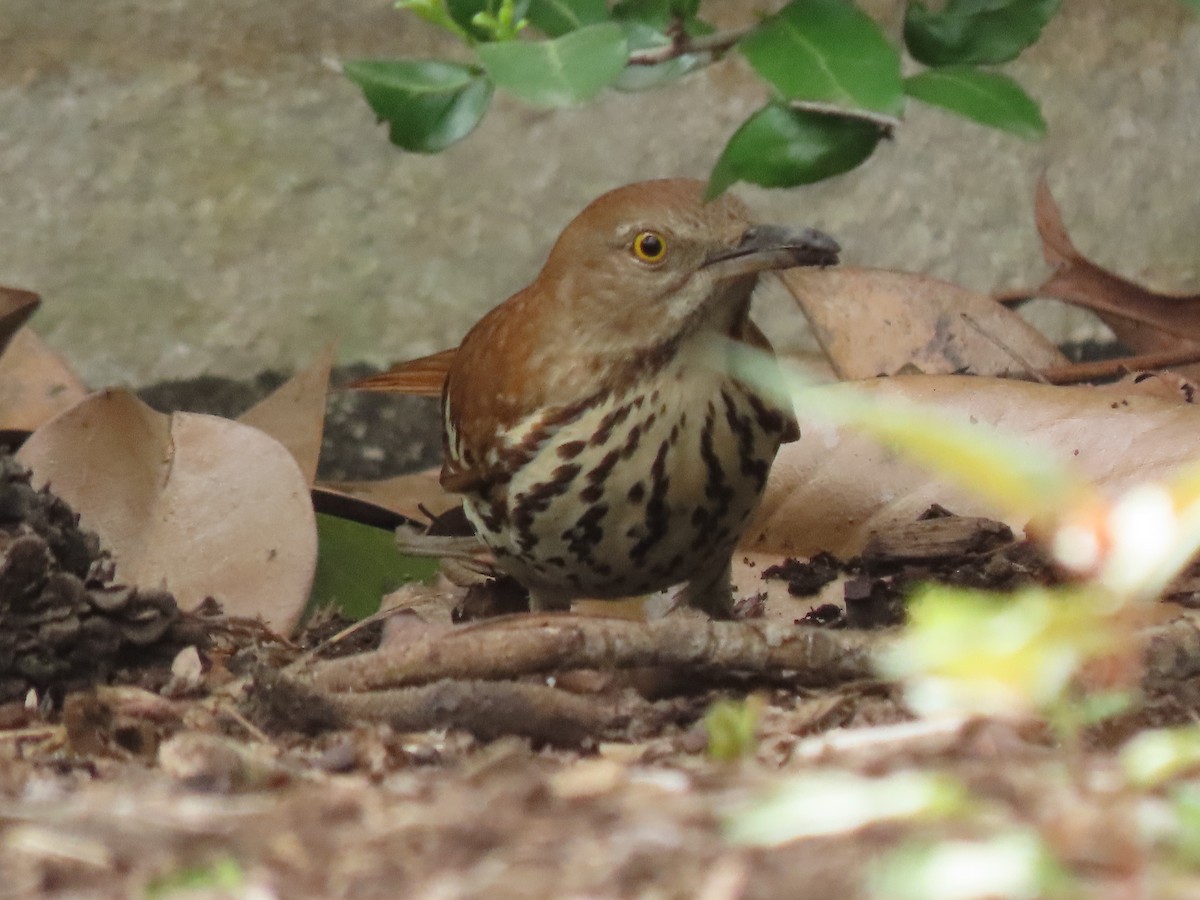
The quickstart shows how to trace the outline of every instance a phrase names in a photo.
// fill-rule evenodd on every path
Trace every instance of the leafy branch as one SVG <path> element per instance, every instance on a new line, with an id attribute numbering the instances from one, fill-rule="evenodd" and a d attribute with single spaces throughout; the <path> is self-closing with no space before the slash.
<path id="1" fill-rule="evenodd" d="M 739 180 L 777 188 L 808 183 L 848 171 L 868 159 L 880 142 L 899 128 L 910 98 L 1027 139 L 1041 138 L 1047 128 L 1037 104 L 1014 79 L 993 68 L 1011 61 L 1038 39 L 1062 0 L 950 0 L 934 11 L 918 0 L 907 0 L 902 32 L 903 51 L 923 69 L 905 78 L 900 51 L 879 26 L 851 0 L 795 0 L 751 27 L 718 31 L 699 17 L 700 0 L 503 0 L 401 0 L 396 5 L 455 35 L 476 55 L 473 63 L 397 59 L 346 61 L 341 68 L 361 89 L 378 118 L 388 123 L 391 142 L 411 152 L 436 153 L 470 134 L 482 119 L 497 88 L 533 106 L 558 107 L 587 103 L 607 88 L 628 91 L 656 88 L 719 61 L 736 48 L 770 90 L 770 99 L 734 132 L 714 166 L 708 191 L 714 196 Z M 1195 10 L 1198 0 L 1180 0 Z"/>
<path id="2" fill-rule="evenodd" d="M 671 43 L 665 46 L 631 51 L 628 58 L 628 66 L 650 66 L 657 65 L 694 54 L 710 53 L 717 59 L 753 31 L 752 27 L 731 30 L 694 37 L 689 36 L 681 26 L 683 21 L 677 20 L 670 33 Z"/>

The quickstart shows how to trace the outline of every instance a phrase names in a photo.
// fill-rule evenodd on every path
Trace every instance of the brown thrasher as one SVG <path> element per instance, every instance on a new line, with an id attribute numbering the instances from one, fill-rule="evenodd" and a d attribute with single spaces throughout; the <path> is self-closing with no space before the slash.
<path id="1" fill-rule="evenodd" d="M 747 313 L 761 271 L 836 263 L 839 245 L 820 231 L 751 225 L 745 205 L 728 194 L 705 204 L 703 182 L 675 178 L 629 185 L 600 196 L 564 229 L 535 281 L 491 311 L 469 331 L 459 348 L 396 367 L 355 387 L 415 392 L 442 381 L 444 463 L 440 482 L 449 491 L 463 495 L 466 514 L 503 568 L 529 589 L 534 609 L 566 608 L 574 597 L 612 598 L 645 593 L 685 582 L 682 600 L 715 616 L 729 616 L 732 551 L 766 484 L 768 471 L 781 443 L 799 437 L 793 414 L 728 374 L 730 339 L 771 349 Z"/>

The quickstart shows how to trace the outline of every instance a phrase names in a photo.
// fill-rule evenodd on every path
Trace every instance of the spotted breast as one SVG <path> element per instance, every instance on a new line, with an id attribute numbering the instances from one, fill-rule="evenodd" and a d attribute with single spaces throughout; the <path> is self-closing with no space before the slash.
<path id="1" fill-rule="evenodd" d="M 561 608 L 574 597 L 610 598 L 645 593 L 688 581 L 698 584 L 695 605 L 723 608 L 728 594 L 727 571 L 734 543 L 761 496 L 772 461 L 782 441 L 793 434 L 794 421 L 738 381 L 676 363 L 626 389 L 585 403 L 540 411 L 506 432 L 495 459 L 524 457 L 505 484 L 465 496 L 465 512 L 506 569 L 528 588 L 540 608 Z"/>

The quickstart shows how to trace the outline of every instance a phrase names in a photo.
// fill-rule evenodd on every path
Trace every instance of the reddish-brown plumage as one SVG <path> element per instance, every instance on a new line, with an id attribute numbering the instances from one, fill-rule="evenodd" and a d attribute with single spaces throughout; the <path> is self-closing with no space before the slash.
<path id="1" fill-rule="evenodd" d="M 836 262 L 837 244 L 818 232 L 752 226 L 744 205 L 728 195 L 704 204 L 702 182 L 678 178 L 630 185 L 601 196 L 565 228 L 535 281 L 493 310 L 471 329 L 452 358 L 440 354 L 420 361 L 417 382 L 428 387 L 448 365 L 443 397 L 445 459 L 441 483 L 464 496 L 466 511 L 501 565 L 525 583 L 538 607 L 561 607 L 577 596 L 626 596 L 686 582 L 684 599 L 717 615 L 729 610 L 728 570 L 733 547 L 759 497 L 778 445 L 797 436 L 793 415 L 726 374 L 730 339 L 769 349 L 766 339 L 748 318 L 751 295 L 762 270 Z M 366 385 L 386 388 L 414 381 L 403 368 L 368 381 Z"/>

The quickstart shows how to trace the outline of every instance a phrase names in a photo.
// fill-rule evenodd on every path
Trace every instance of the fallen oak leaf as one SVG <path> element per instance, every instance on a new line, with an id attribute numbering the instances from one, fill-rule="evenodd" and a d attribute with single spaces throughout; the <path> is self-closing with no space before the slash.
<path id="1" fill-rule="evenodd" d="M 12 336 L 0 358 L 0 428 L 31 431 L 61 412 L 76 404 L 89 394 L 88 389 L 57 352 L 53 350 L 29 328 L 21 328 Z"/>
<path id="2" fill-rule="evenodd" d="M 4 286 L 0 286 L 0 353 L 5 349 L 12 338 L 25 324 L 41 305 L 40 296 L 33 292 Z"/>
<path id="3" fill-rule="evenodd" d="M 31 430 L 84 397 L 88 390 L 56 353 L 48 347 L 24 325 L 40 306 L 40 297 L 35 293 L 19 289 L 0 286 L 0 407 L 0 428 L 8 430 Z"/>
<path id="4" fill-rule="evenodd" d="M 1098 390 L 1119 392 L 1127 390 L 1176 402 L 1194 403 L 1200 400 L 1200 389 L 1194 382 L 1177 372 L 1141 371 L 1136 373 L 1130 373 L 1119 381 L 1096 386 Z"/>
<path id="5" fill-rule="evenodd" d="M 95 394 L 38 428 L 21 449 L 17 459 L 32 470 L 35 484 L 48 485 L 74 508 L 115 557 L 118 577 L 127 583 L 147 587 L 166 586 L 187 609 L 212 596 L 233 616 L 261 616 L 271 627 L 285 632 L 294 627 L 306 605 L 315 569 L 317 545 L 315 517 L 303 475 L 288 450 L 258 429 L 214 416 L 192 413 L 160 414 L 126 391 L 110 390 Z"/>
<path id="6" fill-rule="evenodd" d="M 997 489 L 997 473 L 981 470 L 963 473 L 959 484 L 908 461 L 850 426 L 836 425 L 812 411 L 800 415 L 801 439 L 782 448 L 772 468 L 764 498 L 746 530 L 739 551 L 806 557 L 822 549 L 844 557 L 861 551 L 872 531 L 886 532 L 911 521 L 935 503 L 963 516 L 981 516 L 1002 521 L 1019 533 L 1035 515 L 1051 512 L 1074 492 L 1070 486 L 1056 486 L 1050 473 L 1013 494 L 1022 498 L 1006 505 L 980 495 L 978 488 Z M 878 402 L 913 402 L 963 424 L 989 426 L 1006 433 L 1034 458 L 1069 461 L 1080 478 L 1110 493 L 1162 476 L 1200 456 L 1200 408 L 1131 391 L 1125 394 L 1086 387 L 1057 387 L 1013 380 L 960 376 L 902 376 L 818 387 L 824 405 L 839 403 L 839 391 L 864 391 Z M 962 483 L 974 479 L 974 491 Z"/>
<path id="7" fill-rule="evenodd" d="M 1055 270 L 1049 279 L 1033 290 L 1009 292 L 1002 298 L 1004 302 L 1015 302 L 1034 297 L 1051 297 L 1092 310 L 1110 327 L 1118 339 L 1137 353 L 1154 353 L 1183 349 L 1200 341 L 1200 294 L 1176 295 L 1157 293 L 1101 267 L 1083 256 L 1073 244 L 1044 176 L 1038 183 L 1035 201 L 1035 220 L 1046 260 Z"/>
<path id="8" fill-rule="evenodd" d="M 817 340 L 841 379 L 848 380 L 895 374 L 910 367 L 928 374 L 1022 375 L 1050 366 L 1064 365 L 1069 361 L 1053 344 L 1019 316 L 989 297 L 928 276 L 896 271 L 846 267 L 823 269 L 793 269 L 777 274 L 802 309 Z"/>
<path id="9" fill-rule="evenodd" d="M 241 415 L 238 421 L 259 429 L 274 438 L 287 448 L 296 460 L 310 487 L 315 481 L 322 441 L 328 385 L 334 357 L 334 343 L 329 343 L 312 364 L 299 372 L 273 392 Z"/>

